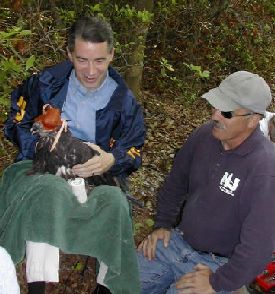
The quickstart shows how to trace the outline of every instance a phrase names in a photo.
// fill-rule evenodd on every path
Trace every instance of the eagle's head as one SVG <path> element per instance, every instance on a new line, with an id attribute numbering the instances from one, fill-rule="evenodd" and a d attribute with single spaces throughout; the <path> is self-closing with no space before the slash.
<path id="1" fill-rule="evenodd" d="M 37 134 L 42 137 L 46 136 L 53 132 L 57 132 L 60 128 L 62 126 L 61 113 L 60 109 L 51 107 L 52 106 L 48 105 L 44 107 L 43 112 L 42 114 L 35 118 L 35 121 L 31 129 L 32 134 Z"/>

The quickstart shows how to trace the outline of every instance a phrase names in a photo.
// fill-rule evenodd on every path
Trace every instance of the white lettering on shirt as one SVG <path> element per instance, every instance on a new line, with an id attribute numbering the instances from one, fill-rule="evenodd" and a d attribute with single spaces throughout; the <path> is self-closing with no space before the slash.
<path id="1" fill-rule="evenodd" d="M 231 173 L 225 172 L 225 173 L 221 179 L 219 188 L 220 188 L 221 191 L 224 192 L 229 195 L 234 196 L 234 192 L 237 188 L 239 184 L 240 180 L 239 178 L 232 179 L 233 175 L 233 173 Z"/>

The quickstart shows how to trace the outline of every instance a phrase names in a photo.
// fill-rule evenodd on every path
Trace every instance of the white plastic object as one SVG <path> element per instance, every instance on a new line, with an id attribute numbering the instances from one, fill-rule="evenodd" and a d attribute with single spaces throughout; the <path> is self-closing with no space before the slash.
<path id="1" fill-rule="evenodd" d="M 85 187 L 85 183 L 84 178 L 76 178 L 74 179 L 69 179 L 68 182 L 72 189 L 72 191 L 75 195 L 80 203 L 85 203 L 87 200 L 87 195 Z"/>

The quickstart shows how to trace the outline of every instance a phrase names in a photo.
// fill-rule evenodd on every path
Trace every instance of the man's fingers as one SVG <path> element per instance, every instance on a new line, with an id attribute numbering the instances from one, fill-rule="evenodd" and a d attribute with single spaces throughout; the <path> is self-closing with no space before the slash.
<path id="1" fill-rule="evenodd" d="M 176 283 L 176 288 L 179 289 L 186 289 L 190 288 L 194 286 L 194 277 L 193 273 L 188 273 L 186 274 L 179 279 Z"/>
<path id="2" fill-rule="evenodd" d="M 146 242 L 147 248 L 147 258 L 150 260 L 152 260 L 154 252 L 154 248 L 153 248 L 151 235 L 150 234 L 147 238 Z"/>
<path id="3" fill-rule="evenodd" d="M 142 241 L 138 247 L 138 250 L 143 252 L 143 254 L 148 260 L 152 260 L 154 258 L 155 254 L 155 246 L 153 241 L 150 235 L 147 238 Z"/>
<path id="4" fill-rule="evenodd" d="M 93 143 L 86 142 L 87 145 L 95 150 L 99 152 L 99 155 L 96 155 L 83 164 L 78 164 L 73 167 L 73 172 L 79 176 L 82 177 L 88 177 L 94 175 L 100 175 L 107 171 L 114 165 L 115 161 L 114 155 L 112 153 L 106 152 L 103 150 L 97 145 Z"/>
<path id="5" fill-rule="evenodd" d="M 100 161 L 99 156 L 94 156 L 94 157 L 90 159 L 86 162 L 82 164 L 78 164 L 72 167 L 73 172 L 79 176 L 84 177 L 88 177 L 92 175 L 100 175 L 102 172 L 101 162 Z"/>
<path id="6" fill-rule="evenodd" d="M 170 231 L 166 229 L 160 228 L 155 230 L 148 236 L 148 237 L 144 239 L 138 247 L 139 252 L 140 251 L 142 250 L 144 256 L 148 258 L 148 260 L 150 260 L 154 259 L 156 255 L 156 251 L 157 245 L 158 240 L 162 240 L 164 242 L 164 246 L 166 247 L 169 245 L 170 237 Z"/>
<path id="7" fill-rule="evenodd" d="M 137 246 L 138 251 L 142 251 L 143 247 L 143 240 L 138 246 L 138 248 Z"/>
<path id="8" fill-rule="evenodd" d="M 185 294 L 189 293 L 198 294 L 211 294 L 215 293 L 215 292 L 209 282 L 209 278 L 211 273 L 211 270 L 206 266 L 202 264 L 198 264 L 193 268 L 196 270 L 183 275 L 176 283 L 176 287 L 179 291 L 179 293 Z"/>
<path id="9" fill-rule="evenodd" d="M 170 239 L 170 231 L 165 231 L 164 234 L 164 240 L 163 240 L 165 248 L 166 247 L 168 247 Z"/>
<path id="10" fill-rule="evenodd" d="M 194 267 L 195 270 L 209 270 L 209 267 L 203 264 L 200 263 L 195 266 Z"/>
<path id="11" fill-rule="evenodd" d="M 150 236 L 152 235 L 149 235 L 148 244 L 148 259 L 151 260 L 154 258 L 155 251 L 154 248 L 154 239 Z"/>
<path id="12" fill-rule="evenodd" d="M 184 281 L 182 280 L 178 282 L 177 282 L 175 286 L 176 286 L 177 289 L 184 289 L 193 287 L 193 282 L 188 280 Z"/>
<path id="13" fill-rule="evenodd" d="M 99 152 L 102 150 L 99 146 L 93 143 L 87 142 L 86 144 L 93 149 Z"/>
<path id="14" fill-rule="evenodd" d="M 157 244 L 158 239 L 157 236 L 153 236 L 151 239 L 152 245 L 152 258 L 154 259 L 156 254 L 156 250 Z"/>
<path id="15" fill-rule="evenodd" d="M 149 258 L 148 249 L 148 240 L 144 240 L 143 243 L 144 243 L 143 248 L 143 255 L 148 258 Z"/>
<path id="16" fill-rule="evenodd" d="M 99 156 L 95 155 L 97 156 L 95 156 L 91 158 L 87 161 L 84 163 L 78 166 L 86 167 L 88 167 L 98 164 L 100 164 L 101 160 Z"/>

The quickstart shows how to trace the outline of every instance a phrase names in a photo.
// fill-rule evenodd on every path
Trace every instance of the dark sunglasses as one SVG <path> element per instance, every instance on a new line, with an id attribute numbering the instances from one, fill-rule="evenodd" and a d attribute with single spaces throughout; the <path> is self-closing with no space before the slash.
<path id="1" fill-rule="evenodd" d="M 235 116 L 234 111 L 220 111 L 221 115 L 225 118 L 230 119 L 233 117 L 237 117 L 248 116 L 254 114 L 256 114 L 252 112 L 244 114 L 236 115 Z"/>

